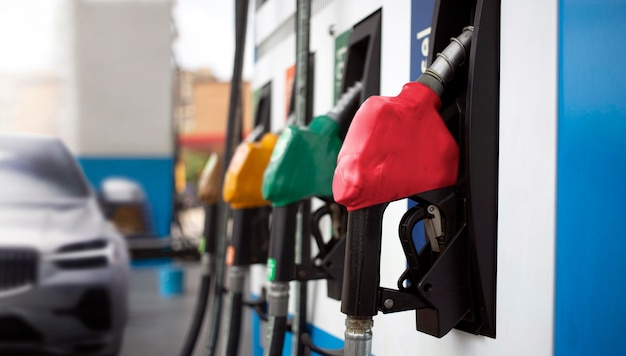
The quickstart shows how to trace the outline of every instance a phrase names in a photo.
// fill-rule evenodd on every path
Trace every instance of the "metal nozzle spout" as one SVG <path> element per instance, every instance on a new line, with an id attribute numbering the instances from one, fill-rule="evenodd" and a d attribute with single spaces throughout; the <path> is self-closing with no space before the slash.
<path id="1" fill-rule="evenodd" d="M 450 44 L 441 52 L 436 55 L 436 58 L 430 66 L 420 77 L 417 81 L 427 85 L 432 89 L 441 97 L 445 84 L 452 80 L 455 74 L 455 70 L 464 63 L 469 53 L 474 26 L 469 26 L 464 28 L 462 33 L 457 38 L 452 38 Z"/>

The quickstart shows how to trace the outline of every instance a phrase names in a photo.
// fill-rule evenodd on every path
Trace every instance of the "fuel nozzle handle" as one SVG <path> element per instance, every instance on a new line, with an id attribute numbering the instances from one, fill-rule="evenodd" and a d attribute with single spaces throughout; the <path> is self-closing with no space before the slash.
<path id="1" fill-rule="evenodd" d="M 353 119 L 338 156 L 332 184 L 333 197 L 350 211 L 400 199 L 427 191 L 454 185 L 457 180 L 460 153 L 458 144 L 448 129 L 439 112 L 442 104 L 441 98 L 446 84 L 454 77 L 456 69 L 464 63 L 469 53 L 474 27 L 468 26 L 439 54 L 431 65 L 417 81 L 405 84 L 401 92 L 395 97 L 371 96 L 362 104 Z"/>
<path id="2" fill-rule="evenodd" d="M 314 196 L 332 196 L 331 190 L 333 175 L 343 138 L 351 122 L 360 102 L 362 87 L 361 83 L 357 82 L 344 93 L 338 103 L 327 114 L 315 117 L 307 127 L 297 126 L 289 126 L 284 129 L 274 149 L 264 174 L 262 188 L 263 197 L 269 201 L 275 206 L 284 206 Z"/>
<path id="3" fill-rule="evenodd" d="M 285 334 L 286 330 L 289 299 L 289 282 L 295 278 L 295 237 L 297 226 L 297 215 L 300 204 L 296 202 L 285 206 L 274 207 L 272 219 L 272 227 L 267 265 L 267 278 L 271 282 L 268 297 L 268 322 L 266 338 L 268 345 L 265 349 L 264 356 L 277 356 L 282 355 Z"/>
<path id="4" fill-rule="evenodd" d="M 369 356 L 371 352 L 373 317 L 378 311 L 378 300 L 377 296 L 380 279 L 380 268 L 382 237 L 382 223 L 384 211 L 388 204 L 384 203 L 348 212 L 348 228 L 346 242 L 346 252 L 344 266 L 344 278 L 341 303 L 341 310 L 346 316 L 346 328 L 344 336 L 344 356 Z"/>
<path id="5" fill-rule="evenodd" d="M 218 227 L 217 214 L 219 198 L 222 182 L 222 165 L 221 160 L 218 154 L 213 152 L 209 157 L 201 173 L 198 183 L 198 197 L 204 206 L 205 215 L 203 238 L 201 242 L 204 246 L 204 255 L 210 256 L 214 256 L 216 251 L 217 235 L 217 225 Z M 207 269 L 206 274 L 210 273 Z"/>
<path id="6" fill-rule="evenodd" d="M 377 298 L 377 293 L 380 281 L 380 257 L 382 242 L 382 224 L 384 212 L 388 204 L 384 203 L 348 212 L 348 227 L 346 241 L 346 252 L 345 256 L 341 310 L 344 314 L 361 318 L 373 317 L 378 311 Z"/>
<path id="7" fill-rule="evenodd" d="M 456 68 L 460 67 L 465 61 L 469 53 L 474 26 L 466 26 L 458 37 L 452 38 L 450 44 L 441 52 L 436 55 L 436 58 L 431 65 L 416 81 L 428 86 L 436 92 L 438 96 L 442 95 L 446 84 L 454 78 Z"/>
<path id="8" fill-rule="evenodd" d="M 300 201 L 283 206 L 275 206 L 272 215 L 270 239 L 268 254 L 268 280 L 271 282 L 288 282 L 294 279 L 295 275 L 294 253 L 295 243 L 295 238 L 297 227 L 297 213 L 300 206 Z"/>
<path id="9" fill-rule="evenodd" d="M 340 128 L 339 137 L 343 140 L 353 118 L 354 114 L 357 110 L 361 101 L 361 96 L 363 85 L 361 82 L 356 82 L 343 94 L 335 105 L 326 115 L 338 124 Z"/>
<path id="10" fill-rule="evenodd" d="M 220 193 L 222 185 L 222 163 L 218 154 L 214 152 L 209 156 L 198 180 L 198 198 L 206 205 L 216 205 L 219 201 Z"/>

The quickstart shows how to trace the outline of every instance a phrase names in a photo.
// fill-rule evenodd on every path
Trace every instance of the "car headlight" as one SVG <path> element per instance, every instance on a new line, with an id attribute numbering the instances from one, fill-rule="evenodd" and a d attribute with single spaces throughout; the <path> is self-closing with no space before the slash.
<path id="1" fill-rule="evenodd" d="M 115 244 L 105 239 L 96 239 L 93 240 L 65 245 L 56 250 L 55 252 L 47 255 L 44 260 L 54 263 L 57 267 L 65 269 L 85 269 L 103 267 L 112 264 L 116 264 L 119 260 L 120 253 Z"/>

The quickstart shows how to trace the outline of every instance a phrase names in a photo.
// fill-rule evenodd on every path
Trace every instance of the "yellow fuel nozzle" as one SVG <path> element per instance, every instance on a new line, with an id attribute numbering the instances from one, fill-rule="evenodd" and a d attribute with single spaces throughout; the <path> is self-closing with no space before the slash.
<path id="1" fill-rule="evenodd" d="M 198 183 L 198 197 L 203 203 L 209 205 L 218 203 L 221 183 L 221 169 L 222 165 L 218 153 L 213 152 L 209 157 L 201 174 Z"/>
<path id="2" fill-rule="evenodd" d="M 271 133 L 266 133 L 259 142 L 243 142 L 237 148 L 233 156 L 226 172 L 223 190 L 223 195 L 224 201 L 228 202 L 233 209 L 238 209 L 251 208 L 269 205 L 271 203 L 263 198 L 261 189 L 264 173 L 269 161 L 275 145 L 278 139 L 278 135 Z"/>

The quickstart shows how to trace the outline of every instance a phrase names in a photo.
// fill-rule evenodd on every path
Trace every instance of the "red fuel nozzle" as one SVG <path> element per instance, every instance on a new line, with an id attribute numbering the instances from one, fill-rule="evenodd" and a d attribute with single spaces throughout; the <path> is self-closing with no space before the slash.
<path id="1" fill-rule="evenodd" d="M 332 190 L 335 200 L 351 211 L 399 199 L 426 191 L 456 184 L 459 158 L 459 148 L 438 112 L 441 102 L 437 94 L 423 83 L 413 82 L 405 85 L 397 97 L 370 97 L 356 113 L 338 157 L 338 163 L 334 175 Z"/>
<path id="2" fill-rule="evenodd" d="M 471 42 L 473 27 L 468 26 L 440 53 L 432 64 L 416 82 L 406 84 L 399 95 L 395 97 L 374 96 L 365 101 L 356 113 L 338 156 L 337 167 L 334 173 L 332 188 L 335 200 L 351 211 L 396 200 L 427 191 L 453 185 L 457 179 L 459 156 L 459 147 L 438 112 L 441 106 L 439 95 L 443 92 L 445 84 L 453 78 L 455 69 L 465 61 Z"/>

